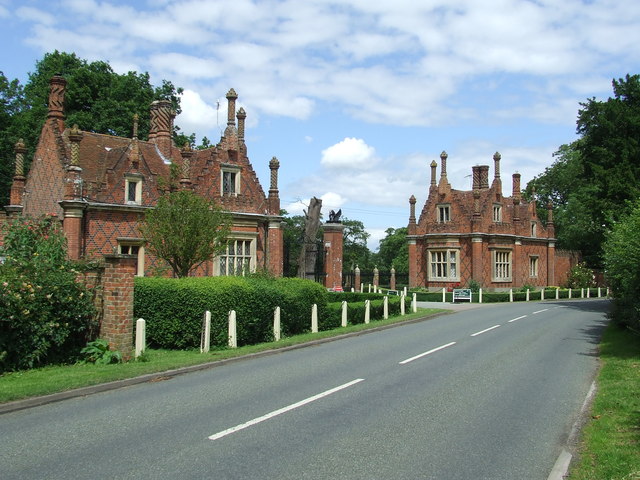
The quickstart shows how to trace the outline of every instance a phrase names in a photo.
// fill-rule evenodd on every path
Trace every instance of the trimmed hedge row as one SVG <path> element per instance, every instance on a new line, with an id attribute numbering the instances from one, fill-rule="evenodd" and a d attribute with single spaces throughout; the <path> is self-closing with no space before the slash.
<path id="1" fill-rule="evenodd" d="M 237 315 L 237 336 L 239 345 L 256 344 L 273 340 L 273 313 L 276 306 L 281 306 L 281 328 L 283 336 L 290 336 L 311 331 L 311 305 L 318 305 L 318 330 L 329 330 L 341 326 L 341 301 L 348 301 L 348 323 L 353 324 L 364 323 L 365 299 L 371 300 L 370 320 L 383 319 L 383 298 L 378 294 L 365 294 L 351 293 L 329 294 L 326 289 L 316 282 L 295 278 L 233 277 L 184 278 L 180 279 L 139 277 L 135 279 L 134 317 L 146 319 L 147 342 L 150 346 L 172 349 L 199 348 L 204 314 L 207 310 L 211 312 L 211 344 L 220 347 L 225 347 L 228 342 L 228 312 L 233 309 Z M 400 297 L 389 296 L 389 315 L 400 314 Z"/>
<path id="2" fill-rule="evenodd" d="M 317 303 L 319 318 L 326 318 L 327 292 L 322 286 L 314 282 L 293 278 L 280 278 L 276 279 L 232 277 L 186 278 L 179 279 L 142 277 L 135 280 L 134 317 L 146 319 L 147 344 L 154 347 L 185 349 L 199 347 L 204 313 L 209 309 L 212 319 L 211 332 L 211 345 L 226 346 L 228 341 L 228 311 L 236 310 L 238 320 L 237 331 L 239 345 L 253 344 L 273 340 L 273 313 L 276 306 L 281 306 L 281 325 L 283 337 L 310 331 L 310 318 L 312 305 Z"/>

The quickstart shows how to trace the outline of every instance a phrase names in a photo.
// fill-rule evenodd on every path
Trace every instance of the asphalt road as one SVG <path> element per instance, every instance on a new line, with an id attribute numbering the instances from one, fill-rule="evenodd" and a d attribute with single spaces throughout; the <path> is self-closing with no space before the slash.
<path id="1" fill-rule="evenodd" d="M 0 477 L 4 479 L 77 479 L 106 477 L 111 479 L 200 478 L 233 479 L 492 479 L 546 479 L 562 449 L 597 370 L 596 349 L 609 303 L 602 300 L 574 301 L 488 305 L 382 331 L 244 361 L 176 377 L 0 415 Z"/>

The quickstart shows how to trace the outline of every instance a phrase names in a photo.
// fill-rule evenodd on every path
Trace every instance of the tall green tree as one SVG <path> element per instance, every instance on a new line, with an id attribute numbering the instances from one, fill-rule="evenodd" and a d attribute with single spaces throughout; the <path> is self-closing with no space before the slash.
<path id="1" fill-rule="evenodd" d="M 231 215 L 214 202 L 208 200 L 188 190 L 181 190 L 162 195 L 154 209 L 147 211 L 144 222 L 140 225 L 139 230 L 147 242 L 150 253 L 168 262 L 176 277 L 186 277 L 196 267 L 225 250 L 232 221 Z"/>
<path id="2" fill-rule="evenodd" d="M 343 269 L 353 269 L 357 265 L 362 269 L 366 269 L 373 268 L 372 259 L 372 254 L 367 245 L 370 235 L 365 229 L 363 222 L 356 220 L 345 218 L 341 221 L 344 226 L 343 235 Z"/>
<path id="3" fill-rule="evenodd" d="M 589 267 L 602 267 L 602 245 L 611 226 L 629 211 L 628 201 L 640 197 L 640 75 L 628 75 L 612 82 L 614 96 L 602 102 L 592 98 L 581 104 L 577 124 L 578 140 L 569 145 L 563 145 L 557 153 L 557 158 L 553 165 L 527 185 L 527 194 L 532 196 L 534 187 L 539 207 L 544 208 L 549 200 L 554 205 L 554 220 L 559 247 L 581 250 Z"/>
<path id="4" fill-rule="evenodd" d="M 77 125 L 83 130 L 121 136 L 132 136 L 134 113 L 139 115 L 138 137 L 147 138 L 150 126 L 149 106 L 156 99 L 167 99 L 171 101 L 176 112 L 180 114 L 180 100 L 181 88 L 176 88 L 171 82 L 163 80 L 160 86 L 152 86 L 148 73 L 129 72 L 125 74 L 117 74 L 106 61 L 87 62 L 74 54 L 55 51 L 47 54 L 36 63 L 34 72 L 29 74 L 27 83 L 22 88 L 16 80 L 9 82 L 2 74 L 0 81 L 0 169 L 3 178 L 0 184 L 0 200 L 4 206 L 8 199 L 8 188 L 13 172 L 13 146 L 21 137 L 28 149 L 25 168 L 29 167 L 48 109 L 49 82 L 52 76 L 60 73 L 67 81 L 65 100 L 66 125 Z M 181 145 L 191 137 L 180 134 L 177 126 L 173 135 Z"/>
<path id="5" fill-rule="evenodd" d="M 408 273 L 408 245 L 406 237 L 408 232 L 406 227 L 389 228 L 385 231 L 386 235 L 379 243 L 378 259 L 379 267 L 385 270 L 390 270 L 392 265 L 398 273 Z"/>

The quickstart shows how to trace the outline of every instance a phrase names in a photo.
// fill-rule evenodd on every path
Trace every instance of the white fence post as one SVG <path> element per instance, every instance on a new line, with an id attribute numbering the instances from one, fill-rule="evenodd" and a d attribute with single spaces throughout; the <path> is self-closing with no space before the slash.
<path id="1" fill-rule="evenodd" d="M 383 300 L 383 319 L 385 319 L 385 320 L 389 318 L 389 315 L 388 296 L 385 296 Z"/>
<path id="2" fill-rule="evenodd" d="M 417 294 L 415 293 L 413 293 L 412 298 L 412 312 L 415 313 L 417 312 Z"/>
<path id="3" fill-rule="evenodd" d="M 513 289 L 510 289 L 509 294 L 509 301 L 512 302 L 514 301 L 513 294 Z"/>
<path id="4" fill-rule="evenodd" d="M 146 346 L 146 324 L 144 318 L 139 318 L 136 323 L 136 328 L 135 351 L 135 358 L 139 357 L 145 350 Z"/>
<path id="5" fill-rule="evenodd" d="M 544 300 L 545 300 L 544 293 L 545 287 L 543 287 L 541 291 L 541 298 L 540 296 L 541 301 Z"/>
<path id="6" fill-rule="evenodd" d="M 589 298 L 590 298 L 590 287 L 587 287 L 586 292 L 586 297 Z"/>
<path id="7" fill-rule="evenodd" d="M 405 314 L 405 301 L 406 295 L 402 294 L 404 295 L 401 295 L 400 308 L 401 315 L 404 316 Z"/>
<path id="8" fill-rule="evenodd" d="M 228 346 L 231 348 L 237 348 L 238 344 L 237 339 L 237 329 L 236 310 L 230 310 L 228 316 Z"/>
<path id="9" fill-rule="evenodd" d="M 560 299 L 559 298 L 559 288 L 556 288 L 555 297 L 556 300 Z"/>
<path id="10" fill-rule="evenodd" d="M 598 287 L 598 298 L 602 297 L 601 296 L 601 287 Z"/>
<path id="11" fill-rule="evenodd" d="M 444 286 L 442 289 L 442 303 L 445 303 L 446 301 L 446 289 Z"/>
<path id="12" fill-rule="evenodd" d="M 347 301 L 342 301 L 342 309 L 341 326 L 346 328 L 347 324 L 347 318 L 348 308 Z"/>
<path id="13" fill-rule="evenodd" d="M 210 342 L 211 320 L 211 312 L 207 310 L 204 315 L 204 329 L 203 336 L 201 339 L 201 347 L 200 349 L 201 353 L 208 353 L 210 349 Z"/>
<path id="14" fill-rule="evenodd" d="M 481 287 L 479 290 L 479 302 L 481 305 L 482 301 L 482 297 L 483 291 Z"/>
<path id="15" fill-rule="evenodd" d="M 366 299 L 368 300 L 365 300 L 365 314 L 364 323 L 366 324 L 370 323 L 370 300 Z"/>
<path id="16" fill-rule="evenodd" d="M 313 304 L 312 306 L 312 310 L 311 327 L 312 333 L 318 333 L 318 315 L 317 304 Z"/>
<path id="17" fill-rule="evenodd" d="M 530 289 L 527 289 L 526 292 L 526 301 L 528 302 L 530 299 Z"/>
<path id="18" fill-rule="evenodd" d="M 581 298 L 584 298 L 584 288 L 581 288 Z"/>
<path id="19" fill-rule="evenodd" d="M 281 338 L 281 308 L 277 305 L 274 310 L 274 320 L 273 327 L 274 339 L 277 343 Z"/>

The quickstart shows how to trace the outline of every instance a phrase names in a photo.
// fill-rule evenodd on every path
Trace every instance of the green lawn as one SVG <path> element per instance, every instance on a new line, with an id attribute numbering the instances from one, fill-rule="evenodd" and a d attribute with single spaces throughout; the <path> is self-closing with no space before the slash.
<path id="1" fill-rule="evenodd" d="M 624 330 L 612 323 L 606 329 L 600 347 L 600 355 L 602 366 L 597 379 L 597 392 L 592 407 L 591 418 L 583 430 L 577 458 L 570 470 L 569 480 L 640 480 L 640 337 Z"/>
<path id="2" fill-rule="evenodd" d="M 217 361 L 302 344 L 315 340 L 335 337 L 348 333 L 352 333 L 406 321 L 421 319 L 447 310 L 437 309 L 419 309 L 417 313 L 393 317 L 386 320 L 373 321 L 369 324 L 359 324 L 313 334 L 310 333 L 282 339 L 281 341 L 230 349 L 213 350 L 206 354 L 202 354 L 197 350 L 184 351 L 148 349 L 145 353 L 148 362 L 132 361 L 120 364 L 105 365 L 82 364 L 62 366 L 54 366 L 30 370 L 6 373 L 0 376 L 0 403 L 55 393 L 77 388 L 95 385 L 112 381 L 132 378 L 146 374 L 164 372 L 175 369 Z"/>

